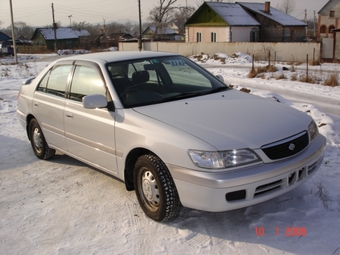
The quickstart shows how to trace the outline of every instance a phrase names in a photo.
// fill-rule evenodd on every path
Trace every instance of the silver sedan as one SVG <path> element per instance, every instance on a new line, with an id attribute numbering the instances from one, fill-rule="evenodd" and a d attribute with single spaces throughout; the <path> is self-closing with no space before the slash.
<path id="1" fill-rule="evenodd" d="M 177 54 L 145 51 L 135 52 L 98 53 L 70 57 L 53 62 L 38 76 L 24 82 L 18 96 L 18 117 L 27 134 L 35 154 L 40 159 L 51 159 L 57 150 L 106 172 L 124 181 L 128 190 L 135 190 L 139 202 L 146 215 L 157 222 L 176 218 L 182 205 L 194 209 L 216 212 L 231 210 L 256 204 L 278 196 L 295 188 L 311 177 L 318 169 L 322 161 L 326 142 L 312 118 L 306 114 L 279 103 L 237 91 L 225 85 L 220 77 L 216 77 L 186 58 Z"/>

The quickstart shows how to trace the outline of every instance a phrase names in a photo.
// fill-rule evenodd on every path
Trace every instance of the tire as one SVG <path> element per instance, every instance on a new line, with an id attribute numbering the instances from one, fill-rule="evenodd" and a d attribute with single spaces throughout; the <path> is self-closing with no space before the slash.
<path id="1" fill-rule="evenodd" d="M 32 119 L 29 124 L 29 135 L 32 148 L 36 156 L 41 159 L 48 159 L 52 158 L 55 154 L 55 150 L 50 148 L 49 148 L 48 144 L 47 144 L 42 131 L 36 119 Z"/>
<path id="2" fill-rule="evenodd" d="M 140 156 L 135 165 L 134 170 L 134 184 L 137 198 L 141 207 L 146 215 L 150 218 L 158 222 L 171 220 L 176 218 L 181 208 L 181 204 L 179 198 L 174 182 L 165 164 L 157 157 L 151 154 Z"/>

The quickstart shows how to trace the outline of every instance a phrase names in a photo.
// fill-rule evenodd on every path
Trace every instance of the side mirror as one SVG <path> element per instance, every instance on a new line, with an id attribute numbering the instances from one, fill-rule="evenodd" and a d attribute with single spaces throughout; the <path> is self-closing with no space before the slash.
<path id="1" fill-rule="evenodd" d="M 31 83 L 35 78 L 36 77 L 31 77 L 27 79 L 22 82 L 22 85 L 27 85 Z"/>
<path id="2" fill-rule="evenodd" d="M 101 108 L 105 108 L 107 107 L 108 103 L 106 99 L 103 95 L 97 94 L 93 95 L 90 95 L 83 97 L 82 101 L 83 105 L 84 108 L 89 109 Z"/>
<path id="3" fill-rule="evenodd" d="M 224 82 L 224 79 L 222 75 L 216 75 L 216 78 L 222 82 Z"/>

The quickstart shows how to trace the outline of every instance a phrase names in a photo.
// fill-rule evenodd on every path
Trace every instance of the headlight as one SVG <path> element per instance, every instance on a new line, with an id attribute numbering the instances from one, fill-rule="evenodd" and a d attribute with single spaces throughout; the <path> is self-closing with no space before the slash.
<path id="1" fill-rule="evenodd" d="M 309 135 L 310 139 L 310 142 L 314 140 L 317 136 L 319 132 L 318 133 L 318 128 L 315 122 L 313 121 L 312 121 L 308 128 Z"/>
<path id="2" fill-rule="evenodd" d="M 237 150 L 232 150 L 217 152 L 200 151 L 194 150 L 189 150 L 189 154 L 194 164 L 198 166 L 203 168 L 214 169 L 228 168 L 248 164 L 254 163 L 259 161 L 258 157 L 255 153 L 248 149 L 241 149 Z"/>

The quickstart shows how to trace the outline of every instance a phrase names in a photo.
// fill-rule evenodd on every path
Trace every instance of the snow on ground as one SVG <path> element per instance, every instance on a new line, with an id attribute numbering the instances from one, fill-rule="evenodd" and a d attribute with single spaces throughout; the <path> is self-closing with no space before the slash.
<path id="1" fill-rule="evenodd" d="M 20 56 L 18 65 L 9 64 L 3 61 L 0 66 L 0 244 L 1 254 L 319 254 L 340 254 L 340 119 L 314 106 L 319 103 L 336 102 L 340 99 L 339 87 L 329 87 L 269 78 L 245 79 L 250 70 L 245 67 L 250 67 L 248 56 L 242 55 L 223 64 L 207 59 L 204 66 L 215 74 L 221 74 L 227 83 L 233 85 L 235 89 L 248 88 L 250 93 L 292 106 L 312 116 L 318 124 L 320 132 L 327 137 L 327 146 L 323 165 L 313 178 L 293 191 L 269 201 L 246 208 L 222 213 L 211 213 L 183 208 L 179 216 L 175 221 L 166 223 L 157 223 L 145 217 L 133 192 L 126 191 L 123 183 L 105 174 L 67 156 L 59 154 L 53 159 L 49 161 L 38 160 L 34 155 L 24 131 L 19 124 L 16 117 L 16 104 L 17 94 L 22 80 L 39 73 L 49 62 L 43 62 L 42 56 Z M 329 64 L 321 67 L 331 72 L 339 69 L 339 65 Z M 300 98 L 298 102 L 289 100 L 284 96 L 298 93 Z M 303 95 L 314 95 L 313 99 L 305 103 Z M 272 92 L 279 87 L 282 93 Z"/>
<path id="2" fill-rule="evenodd" d="M 262 73 L 262 78 L 252 79 L 247 78 L 250 71 L 252 58 L 248 55 L 243 53 L 236 53 L 231 56 L 219 53 L 212 56 L 203 54 L 198 56 L 191 57 L 191 59 L 202 65 L 216 75 L 221 75 L 225 77 L 225 82 L 229 85 L 241 85 L 237 88 L 246 87 L 252 89 L 268 90 L 284 96 L 288 100 L 306 103 L 310 103 L 340 118 L 340 86 L 332 88 L 325 86 L 314 86 L 313 84 L 300 82 L 292 82 L 293 76 L 297 79 L 305 77 L 307 73 L 307 68 L 306 64 L 299 64 L 275 63 L 271 62 L 277 68 L 277 72 L 272 72 Z M 318 84 L 323 84 L 328 77 L 335 75 L 340 83 L 339 77 L 340 69 L 339 65 L 326 63 L 325 64 L 313 66 L 308 65 L 308 76 Z M 254 68 L 268 66 L 268 62 L 257 62 Z M 285 78 L 281 79 L 282 75 Z"/>

